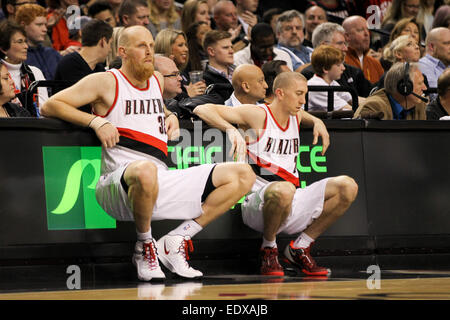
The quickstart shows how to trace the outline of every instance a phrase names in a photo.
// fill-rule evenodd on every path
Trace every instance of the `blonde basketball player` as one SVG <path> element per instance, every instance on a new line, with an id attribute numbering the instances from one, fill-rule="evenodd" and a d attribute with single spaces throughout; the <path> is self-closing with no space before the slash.
<path id="1" fill-rule="evenodd" d="M 337 220 L 348 208 L 356 197 L 358 187 L 354 180 L 346 175 L 320 180 L 305 188 L 299 189 L 299 176 L 296 167 L 298 153 L 300 144 L 299 129 L 300 124 L 313 127 L 314 145 L 322 138 L 324 154 L 329 146 L 329 135 L 323 122 L 302 109 L 307 91 L 307 80 L 298 72 L 283 72 L 274 79 L 273 91 L 275 95 L 274 101 L 268 105 L 244 105 L 231 107 L 207 104 L 199 106 L 193 112 L 210 125 L 225 131 L 232 137 L 240 134 L 231 124 L 236 124 L 243 130 L 247 145 L 243 147 L 244 140 L 235 139 L 237 150 L 246 150 L 257 177 L 251 193 L 242 204 L 242 215 L 244 223 L 250 227 L 263 233 L 263 240 L 261 248 L 261 274 L 266 275 L 284 275 L 284 271 L 278 260 L 278 251 L 276 241 L 276 235 L 281 232 L 300 235 L 288 245 L 284 251 L 285 259 L 297 267 L 306 274 L 316 276 L 329 274 L 329 269 L 318 266 L 310 254 L 310 248 L 315 239 Z"/>

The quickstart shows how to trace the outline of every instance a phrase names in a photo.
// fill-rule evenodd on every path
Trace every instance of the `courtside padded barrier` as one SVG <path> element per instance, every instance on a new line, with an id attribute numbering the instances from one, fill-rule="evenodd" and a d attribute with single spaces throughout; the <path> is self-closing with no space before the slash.
<path id="1" fill-rule="evenodd" d="M 312 145 L 312 130 L 302 127 L 298 166 L 302 187 L 322 178 L 344 174 L 353 177 L 359 185 L 359 193 L 355 202 L 342 218 L 319 238 L 315 246 L 316 253 L 326 256 L 383 256 L 387 255 L 433 253 L 445 256 L 448 266 L 450 249 L 450 179 L 449 160 L 450 122 L 427 121 L 325 120 L 331 139 L 331 145 L 325 156 L 321 156 L 322 145 Z M 0 119 L 0 265 L 9 265 L 74 258 L 89 259 L 129 257 L 135 238 L 134 223 L 114 221 L 95 203 L 94 188 L 100 172 L 100 149 L 98 140 L 92 130 L 78 127 L 55 119 Z M 198 258 L 211 259 L 218 256 L 242 257 L 254 253 L 260 244 L 260 235 L 242 224 L 238 204 L 228 212 L 197 235 L 194 242 Z M 201 123 L 202 122 L 181 122 L 182 139 L 170 143 L 169 153 L 172 163 L 171 168 L 178 170 L 203 163 L 227 161 L 229 144 L 224 134 Z M 179 221 L 160 221 L 153 224 L 153 235 L 158 238 L 179 224 Z M 291 238 L 283 235 L 278 238 L 281 243 L 286 243 Z"/>

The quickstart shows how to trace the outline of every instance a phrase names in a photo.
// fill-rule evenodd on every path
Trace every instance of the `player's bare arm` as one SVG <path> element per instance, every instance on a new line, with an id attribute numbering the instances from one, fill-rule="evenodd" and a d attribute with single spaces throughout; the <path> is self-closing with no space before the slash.
<path id="1" fill-rule="evenodd" d="M 330 144 L 330 140 L 328 132 L 325 125 L 322 120 L 316 117 L 301 109 L 298 113 L 297 116 L 299 120 L 299 123 L 306 125 L 308 127 L 313 127 L 313 145 L 317 144 L 319 137 L 322 139 L 322 143 L 323 147 L 322 151 L 322 155 L 324 155 Z"/>
<path id="2" fill-rule="evenodd" d="M 193 112 L 209 125 L 224 131 L 236 128 L 232 125 L 239 125 L 240 128 L 244 130 L 251 129 L 263 129 L 266 115 L 263 109 L 255 105 L 243 105 L 235 107 L 231 107 L 222 105 L 204 104 L 196 107 Z"/>
<path id="3" fill-rule="evenodd" d="M 86 127 L 89 126 L 95 131 L 99 139 L 104 147 L 113 147 L 119 140 L 119 134 L 116 128 L 107 121 L 100 117 L 78 110 L 79 107 L 88 104 L 92 105 L 96 114 L 103 115 L 108 111 L 109 107 L 113 104 L 115 96 L 115 80 L 112 74 L 106 72 L 104 73 L 95 73 L 84 78 L 71 87 L 59 92 L 53 96 L 40 109 L 42 116 L 58 118 L 77 125 Z M 101 82 L 102 86 L 97 85 Z"/>
<path id="4" fill-rule="evenodd" d="M 263 109 L 254 105 L 243 105 L 236 107 L 222 106 L 224 105 L 205 104 L 196 107 L 193 112 L 212 127 L 215 127 L 227 133 L 232 145 L 230 152 L 230 156 L 234 156 L 235 159 L 239 161 L 244 161 L 246 154 L 246 143 L 240 132 L 236 128 L 233 124 L 238 125 L 240 129 L 247 133 L 249 129 L 259 130 L 258 129 L 263 129 L 266 115 Z"/>

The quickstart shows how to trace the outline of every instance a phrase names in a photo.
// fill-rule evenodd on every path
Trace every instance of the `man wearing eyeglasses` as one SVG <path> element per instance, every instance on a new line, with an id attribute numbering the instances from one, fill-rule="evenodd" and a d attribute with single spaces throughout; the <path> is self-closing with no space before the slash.
<path id="1" fill-rule="evenodd" d="M 156 55 L 154 61 L 155 70 L 160 72 L 164 78 L 164 85 L 163 98 L 167 108 L 181 119 L 193 117 L 192 110 L 198 105 L 208 103 L 223 104 L 224 100 L 222 96 L 216 92 L 212 91 L 209 93 L 196 96 L 191 98 L 183 88 L 181 84 L 182 78 L 178 69 L 174 61 L 166 56 Z"/>
<path id="2" fill-rule="evenodd" d="M 181 84 L 182 78 L 178 69 L 174 61 L 168 57 L 160 56 L 155 56 L 155 70 L 159 71 L 163 75 L 164 79 L 164 83 L 163 100 L 171 99 L 182 93 L 182 89 Z"/>

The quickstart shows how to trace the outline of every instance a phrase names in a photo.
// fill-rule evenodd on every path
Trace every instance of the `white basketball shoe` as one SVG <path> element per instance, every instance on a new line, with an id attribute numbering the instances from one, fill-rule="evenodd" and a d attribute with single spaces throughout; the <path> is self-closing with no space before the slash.
<path id="1" fill-rule="evenodd" d="M 161 269 L 158 260 L 158 256 L 156 247 L 155 243 L 153 239 L 149 239 L 144 241 L 137 241 L 135 245 L 135 251 L 133 255 L 132 262 L 136 266 L 138 279 L 145 281 L 149 281 L 152 279 L 165 279 L 165 275 Z"/>
<path id="2" fill-rule="evenodd" d="M 173 235 L 166 235 L 157 241 L 156 245 L 159 253 L 158 257 L 163 265 L 171 271 L 182 277 L 189 278 L 203 277 L 203 273 L 192 268 L 188 263 L 189 257 L 188 253 L 193 251 L 192 241 L 189 236 Z"/>

